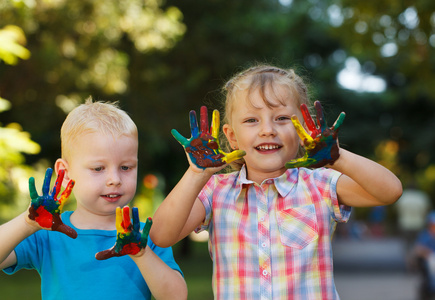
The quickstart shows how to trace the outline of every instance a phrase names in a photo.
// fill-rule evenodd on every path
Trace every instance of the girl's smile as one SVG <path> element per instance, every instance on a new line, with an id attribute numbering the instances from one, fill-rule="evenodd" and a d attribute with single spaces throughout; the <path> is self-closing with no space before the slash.
<path id="1" fill-rule="evenodd" d="M 276 151 L 282 147 L 282 146 L 275 144 L 263 144 L 256 147 L 255 147 L 260 153 L 265 152 L 270 153 Z"/>

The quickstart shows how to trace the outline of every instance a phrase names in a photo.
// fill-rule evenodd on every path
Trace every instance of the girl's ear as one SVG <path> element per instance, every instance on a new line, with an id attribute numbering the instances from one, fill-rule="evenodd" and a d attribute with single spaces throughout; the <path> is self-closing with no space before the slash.
<path id="1" fill-rule="evenodd" d="M 69 176 L 68 172 L 68 168 L 69 166 L 67 161 L 63 159 L 60 158 L 56 160 L 55 165 L 54 164 L 56 174 L 58 174 L 61 169 L 65 170 L 65 172 L 62 184 L 63 187 L 66 187 L 68 183 L 71 179 Z"/>
<path id="2" fill-rule="evenodd" d="M 235 135 L 234 131 L 230 125 L 228 124 L 224 124 L 222 128 L 225 135 L 230 145 L 231 149 L 238 149 L 237 139 Z"/>

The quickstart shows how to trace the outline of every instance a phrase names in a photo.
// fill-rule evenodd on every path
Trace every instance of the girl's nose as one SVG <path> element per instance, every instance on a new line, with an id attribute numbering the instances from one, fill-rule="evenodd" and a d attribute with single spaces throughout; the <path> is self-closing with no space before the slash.
<path id="1" fill-rule="evenodd" d="M 261 128 L 260 135 L 263 136 L 272 136 L 276 135 L 276 131 L 274 126 L 272 122 L 263 122 Z"/>

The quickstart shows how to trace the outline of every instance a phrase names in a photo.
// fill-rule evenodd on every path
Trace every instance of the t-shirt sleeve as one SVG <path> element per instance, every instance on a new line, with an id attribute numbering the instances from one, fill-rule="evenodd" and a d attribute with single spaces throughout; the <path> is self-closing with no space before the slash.
<path id="1" fill-rule="evenodd" d="M 18 271 L 22 269 L 35 269 L 39 271 L 40 267 L 38 245 L 41 241 L 40 236 L 47 233 L 41 230 L 28 237 L 16 246 L 14 250 L 16 255 L 17 260 L 16 264 L 7 268 L 3 269 L 4 273 L 11 275 Z"/>

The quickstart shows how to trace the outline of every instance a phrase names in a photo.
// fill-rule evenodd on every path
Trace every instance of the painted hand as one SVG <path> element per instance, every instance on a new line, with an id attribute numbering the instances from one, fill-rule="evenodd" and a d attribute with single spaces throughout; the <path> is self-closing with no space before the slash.
<path id="1" fill-rule="evenodd" d="M 126 206 L 121 209 L 119 206 L 116 211 L 116 217 L 117 239 L 114 246 L 110 249 L 99 252 L 96 255 L 96 259 L 103 260 L 113 257 L 117 257 L 127 255 L 134 255 L 138 253 L 147 246 L 148 236 L 152 223 L 152 219 L 148 218 L 142 232 L 140 232 L 140 223 L 138 209 L 135 207 L 132 208 L 132 214 L 133 224 L 130 220 L 130 208 Z"/>
<path id="2" fill-rule="evenodd" d="M 62 183 L 64 176 L 64 170 L 60 170 L 54 186 L 51 193 L 49 193 L 50 183 L 53 170 L 49 168 L 45 172 L 45 177 L 42 189 L 42 196 L 39 196 L 36 190 L 34 177 L 29 178 L 29 188 L 31 200 L 31 204 L 29 208 L 29 213 L 28 218 L 38 223 L 40 227 L 54 231 L 58 231 L 63 233 L 74 239 L 77 237 L 76 231 L 62 222 L 60 215 L 62 211 L 63 207 L 71 193 L 75 182 L 70 180 L 66 188 L 58 199 L 58 195 L 61 189 Z"/>
<path id="3" fill-rule="evenodd" d="M 189 155 L 191 161 L 198 167 L 203 169 L 211 167 L 219 167 L 243 157 L 246 153 L 242 150 L 236 150 L 230 153 L 226 153 L 221 150 L 218 139 L 220 122 L 218 109 L 213 111 L 212 124 L 210 130 L 208 124 L 208 114 L 207 107 L 203 106 L 201 108 L 200 121 L 201 131 L 199 131 L 198 126 L 196 112 L 192 110 L 189 115 L 190 117 L 191 139 L 187 139 L 180 134 L 174 128 L 171 132 L 174 137 L 184 148 Z"/>
<path id="4" fill-rule="evenodd" d="M 327 126 L 322 107 L 319 101 L 314 102 L 317 118 L 317 126 L 309 113 L 307 106 L 304 104 L 301 105 L 301 110 L 306 124 L 312 135 L 307 134 L 296 115 L 292 117 L 292 121 L 299 136 L 303 142 L 306 151 L 304 157 L 292 160 L 286 163 L 286 168 L 295 168 L 302 167 L 317 168 L 322 167 L 328 164 L 333 164 L 339 157 L 339 150 L 337 136 L 339 129 L 343 122 L 345 117 L 345 112 L 341 113 L 332 127 L 328 128 Z"/>

